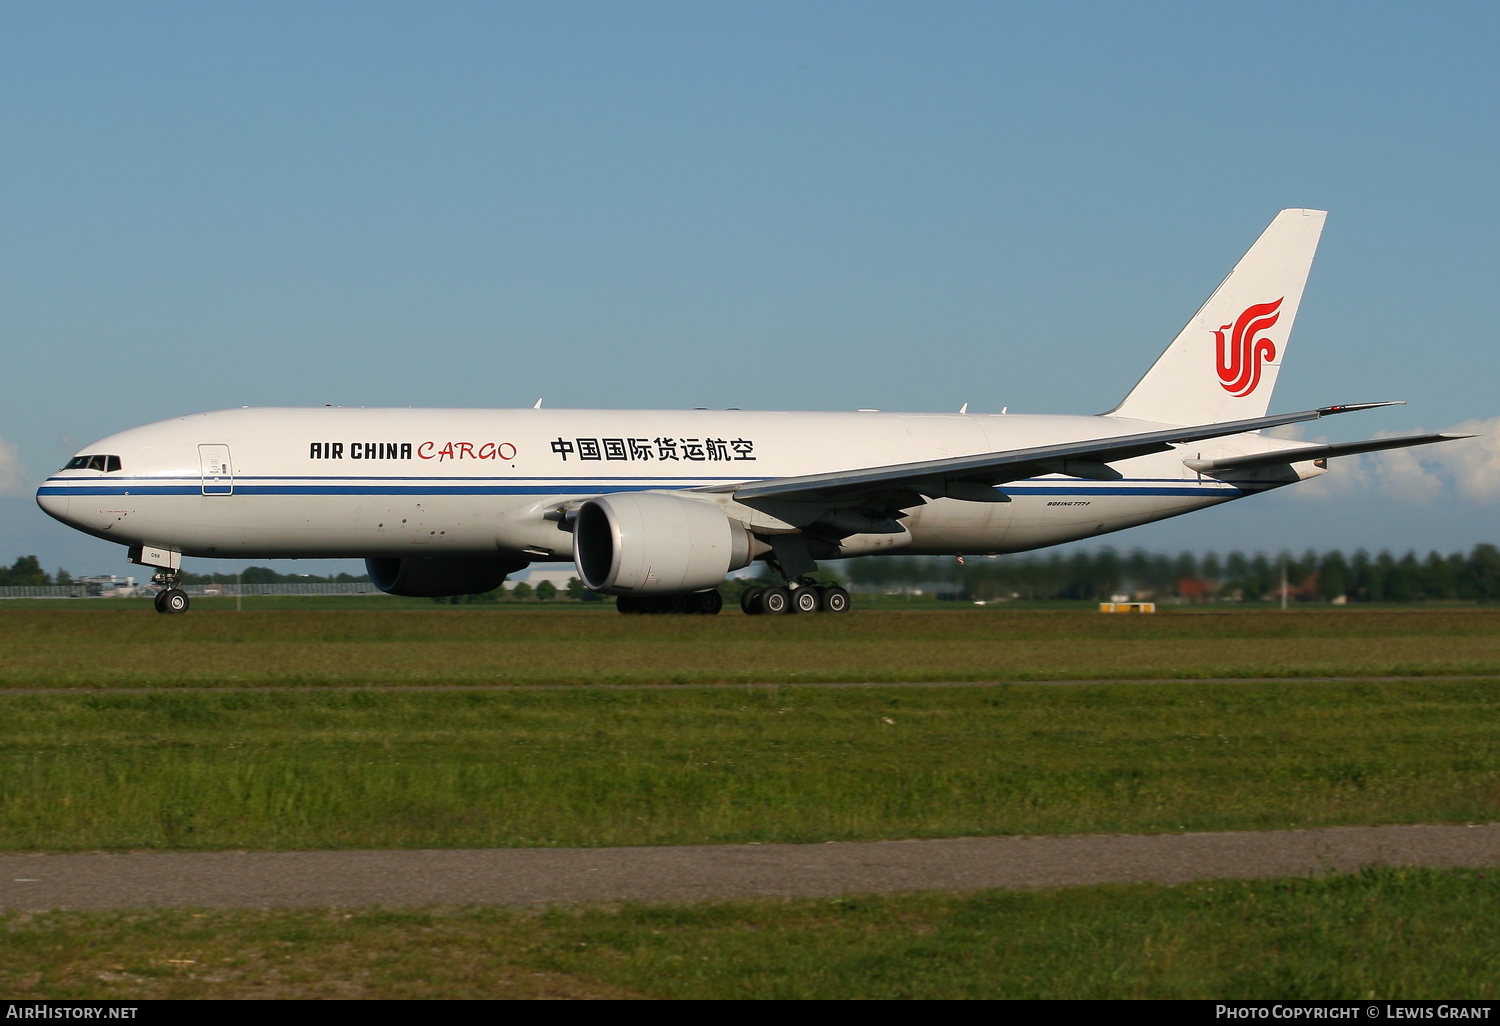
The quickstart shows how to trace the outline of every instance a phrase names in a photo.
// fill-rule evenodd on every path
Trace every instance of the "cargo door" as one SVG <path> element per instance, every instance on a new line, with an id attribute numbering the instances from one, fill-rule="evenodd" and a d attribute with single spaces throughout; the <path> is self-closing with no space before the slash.
<path id="1" fill-rule="evenodd" d="M 202 491 L 203 495 L 231 495 L 233 491 L 233 478 L 230 451 L 229 446 L 224 444 L 199 444 L 201 469 Z"/>

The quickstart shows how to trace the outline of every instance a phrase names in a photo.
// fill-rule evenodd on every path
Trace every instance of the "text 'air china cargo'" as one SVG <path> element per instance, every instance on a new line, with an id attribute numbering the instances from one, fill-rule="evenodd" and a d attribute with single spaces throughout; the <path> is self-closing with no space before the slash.
<path id="1" fill-rule="evenodd" d="M 183 558 L 364 558 L 377 587 L 400 596 L 440 596 L 486 592 L 533 561 L 572 561 L 587 588 L 617 597 L 620 612 L 719 612 L 724 575 L 762 559 L 787 581 L 785 587 L 746 590 L 745 613 L 842 612 L 850 605 L 846 590 L 812 580 L 817 561 L 875 554 L 991 554 L 1015 552 L 1088 538 L 1205 508 L 1323 474 L 1331 457 L 1468 437 L 1438 434 L 1314 445 L 1265 436 L 1262 430 L 1390 403 L 1339 405 L 1272 416 L 1265 415 L 1325 218 L 1322 210 L 1283 210 L 1119 406 L 1098 416 L 766 412 L 399 409 L 239 409 L 180 417 L 115 434 L 87 448 L 41 486 L 36 500 L 48 514 L 85 533 L 128 546 L 131 561 L 157 569 L 159 611 L 183 612 L 189 599 L 177 586 Z"/>

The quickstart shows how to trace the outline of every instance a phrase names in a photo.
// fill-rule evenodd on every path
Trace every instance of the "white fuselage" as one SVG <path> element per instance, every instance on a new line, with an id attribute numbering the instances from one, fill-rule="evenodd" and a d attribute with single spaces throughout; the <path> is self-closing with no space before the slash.
<path id="1" fill-rule="evenodd" d="M 79 530 L 126 545 L 162 546 L 190 556 L 250 558 L 470 556 L 512 555 L 522 559 L 571 560 L 573 539 L 554 510 L 572 499 L 623 491 L 700 489 L 708 486 L 947 458 L 1153 430 L 1164 425 L 1102 416 L 676 411 L 249 408 L 178 417 L 115 434 L 82 451 L 119 456 L 120 470 L 65 469 L 47 479 L 36 496 L 44 511 Z M 1241 455 L 1295 446 L 1290 442 L 1247 433 L 1120 462 L 1121 481 L 1094 481 L 1051 475 L 1003 485 L 1013 502 L 932 501 L 908 511 L 905 534 L 848 538 L 841 555 L 887 552 L 930 554 L 1015 552 L 1085 538 L 1193 511 L 1323 472 L 1310 463 L 1295 464 L 1291 474 L 1245 473 L 1230 481 L 1193 473 L 1182 460 Z M 775 533 L 789 526 L 720 494 L 703 494 L 753 530 Z"/>

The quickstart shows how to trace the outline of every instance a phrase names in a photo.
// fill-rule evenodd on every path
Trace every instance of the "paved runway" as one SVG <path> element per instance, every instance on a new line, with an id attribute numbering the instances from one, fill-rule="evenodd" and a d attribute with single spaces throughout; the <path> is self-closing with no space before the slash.
<path id="1" fill-rule="evenodd" d="M 1426 825 L 1178 835 L 993 838 L 817 844 L 575 849 L 509 849 L 258 853 L 169 853 L 0 856 L 0 909 L 155 907 L 301 907 L 467 903 L 521 905 L 597 901 L 685 901 L 737 897 L 821 897 L 860 892 L 1041 887 L 1141 881 L 1179 883 L 1197 879 L 1305 876 L 1377 865 L 1500 866 L 1500 824 L 1468 826 Z"/>

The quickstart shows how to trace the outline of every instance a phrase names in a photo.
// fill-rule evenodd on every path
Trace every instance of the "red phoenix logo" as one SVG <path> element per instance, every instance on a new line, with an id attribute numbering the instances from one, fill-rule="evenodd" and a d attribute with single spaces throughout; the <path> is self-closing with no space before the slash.
<path id="1" fill-rule="evenodd" d="M 1232 325 L 1226 324 L 1216 331 L 1217 368 L 1222 387 L 1236 397 L 1246 396 L 1255 390 L 1260 381 L 1263 362 L 1274 361 L 1277 351 L 1274 343 L 1268 338 L 1254 338 L 1257 333 L 1268 329 L 1277 323 L 1283 298 L 1273 302 L 1251 306 L 1243 311 Z M 1226 332 L 1231 333 L 1226 342 Z"/>

